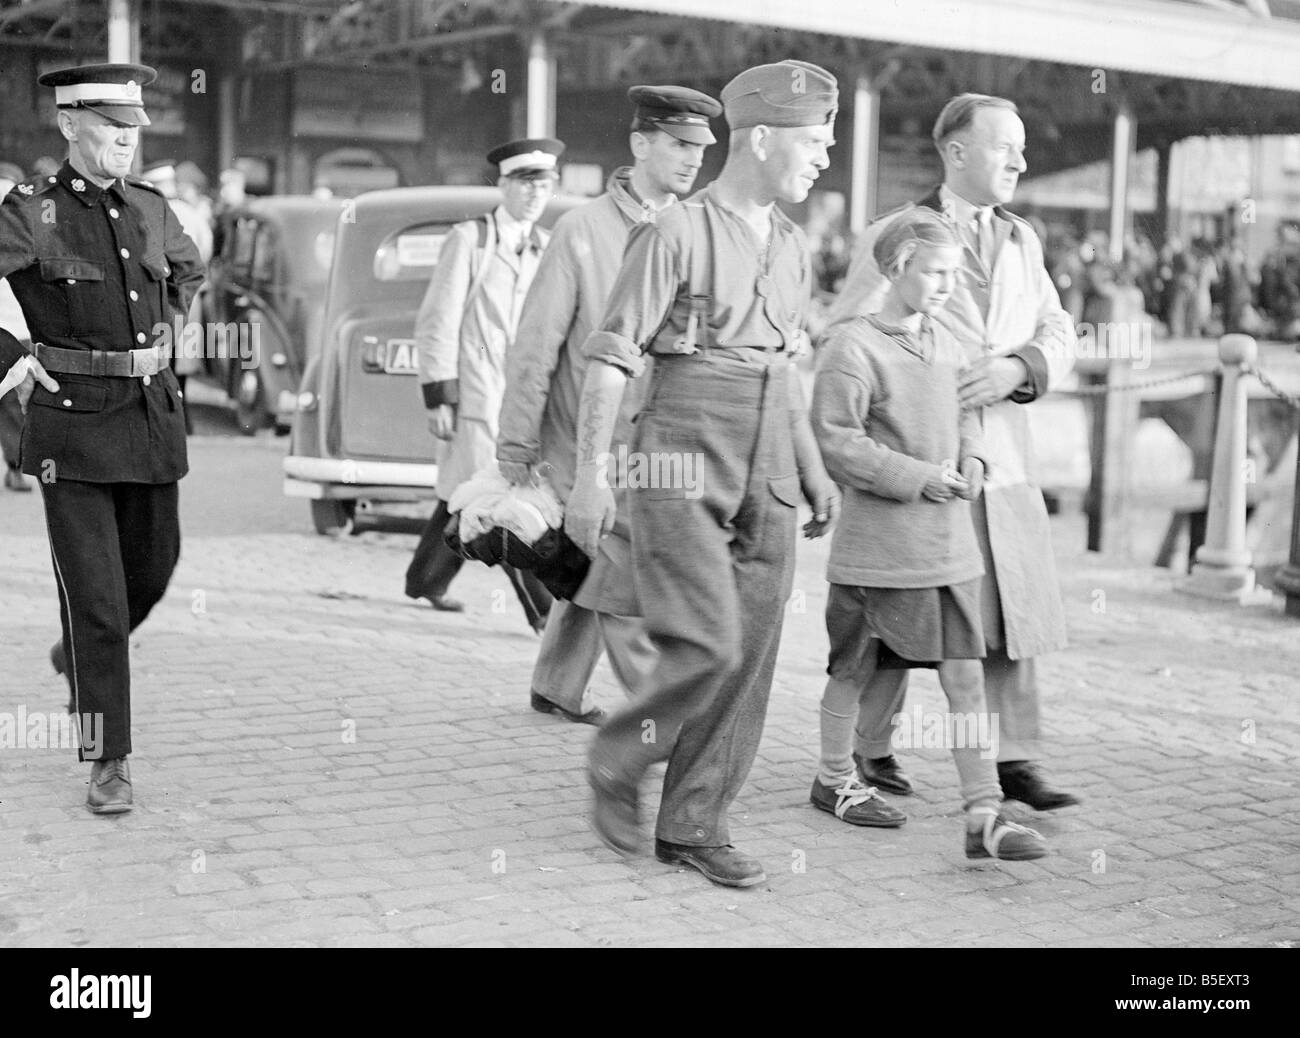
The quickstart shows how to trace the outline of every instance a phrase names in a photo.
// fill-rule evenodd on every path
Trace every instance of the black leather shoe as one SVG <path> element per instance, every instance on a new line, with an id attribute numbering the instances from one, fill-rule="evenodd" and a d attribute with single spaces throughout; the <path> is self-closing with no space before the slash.
<path id="1" fill-rule="evenodd" d="M 530 695 L 530 704 L 533 710 L 544 713 L 556 714 L 571 722 L 599 726 L 604 722 L 607 716 L 606 711 L 599 707 L 594 707 L 590 710 L 580 714 L 568 710 L 532 691 Z"/>
<path id="2" fill-rule="evenodd" d="M 4 485 L 6 489 L 17 492 L 31 492 L 31 486 L 27 483 L 26 479 L 20 470 L 15 468 L 7 468 L 4 477 Z"/>
<path id="3" fill-rule="evenodd" d="M 458 600 L 453 599 L 445 595 L 427 598 L 434 610 L 441 611 L 459 613 L 465 610 L 464 604 Z"/>
<path id="4" fill-rule="evenodd" d="M 874 786 L 879 790 L 897 795 L 911 795 L 914 790 L 910 779 L 903 771 L 894 756 L 871 759 L 866 759 L 855 753 L 853 757 L 863 780 L 869 786 Z"/>
<path id="5" fill-rule="evenodd" d="M 618 780 L 607 768 L 588 766 L 588 780 L 593 790 L 592 826 L 602 842 L 618 853 L 626 856 L 636 853 L 640 844 L 639 795 L 637 787 Z"/>
<path id="6" fill-rule="evenodd" d="M 1079 798 L 1067 792 L 1052 788 L 1043 777 L 1037 765 L 1029 761 L 998 762 L 997 768 L 1000 783 L 1005 799 L 1019 801 L 1039 811 L 1053 810 L 1079 804 Z"/>
<path id="7" fill-rule="evenodd" d="M 715 847 L 701 847 L 676 844 L 656 839 L 655 846 L 655 857 L 663 863 L 687 865 L 698 870 L 713 883 L 729 887 L 745 888 L 763 883 L 767 879 L 760 861 L 738 851 L 730 845 Z"/>
<path id="8" fill-rule="evenodd" d="M 113 759 L 94 762 L 87 796 L 87 808 L 95 814 L 112 814 L 129 812 L 134 804 L 128 763 L 125 756 Z"/>

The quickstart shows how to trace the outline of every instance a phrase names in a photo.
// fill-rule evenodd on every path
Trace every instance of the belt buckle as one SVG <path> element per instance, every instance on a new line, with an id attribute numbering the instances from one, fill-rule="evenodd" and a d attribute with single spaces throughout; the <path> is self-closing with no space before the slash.
<path id="1" fill-rule="evenodd" d="M 132 357 L 132 376 L 153 376 L 159 373 L 160 367 L 159 350 L 155 347 L 147 349 L 131 351 Z"/>

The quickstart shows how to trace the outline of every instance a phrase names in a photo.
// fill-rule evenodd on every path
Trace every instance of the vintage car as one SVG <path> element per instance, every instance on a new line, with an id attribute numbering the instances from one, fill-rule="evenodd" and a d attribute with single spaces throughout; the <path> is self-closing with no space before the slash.
<path id="1" fill-rule="evenodd" d="M 310 196 L 269 196 L 252 199 L 223 218 L 224 242 L 212 264 L 209 280 L 196 302 L 204 334 L 204 349 L 188 351 L 197 358 L 198 370 L 188 369 L 194 376 L 217 385 L 235 402 L 240 430 L 249 435 L 268 425 L 287 433 L 297 409 L 297 392 L 307 358 L 319 339 L 336 222 L 346 203 L 343 199 L 320 199 Z"/>
<path id="2" fill-rule="evenodd" d="M 432 500 L 437 473 L 436 442 L 429 432 L 418 380 L 418 359 L 413 340 L 414 323 L 446 234 L 454 224 L 489 212 L 501 202 L 498 189 L 472 186 L 399 188 L 366 193 L 355 198 L 338 220 L 319 349 L 313 343 L 299 391 L 289 450 L 284 462 L 284 494 L 309 499 L 315 530 L 324 534 L 351 528 L 357 511 L 386 503 Z M 557 196 L 540 221 L 547 227 L 563 212 L 587 199 Z"/>

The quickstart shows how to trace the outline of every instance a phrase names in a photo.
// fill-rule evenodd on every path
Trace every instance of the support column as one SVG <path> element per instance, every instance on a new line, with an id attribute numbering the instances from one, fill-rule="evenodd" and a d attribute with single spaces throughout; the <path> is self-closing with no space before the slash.
<path id="1" fill-rule="evenodd" d="M 107 12 L 108 61 L 114 63 L 139 63 L 141 59 L 139 8 L 136 0 L 109 0 Z"/>
<path id="2" fill-rule="evenodd" d="M 1122 260 L 1124 241 L 1129 225 L 1128 195 L 1135 136 L 1135 123 L 1127 101 L 1121 100 L 1114 117 L 1111 174 L 1109 237 L 1109 259 L 1116 264 Z"/>
<path id="3" fill-rule="evenodd" d="M 1161 247 L 1167 239 L 1169 227 L 1169 199 L 1170 165 L 1172 154 L 1172 144 L 1166 140 L 1156 144 L 1157 166 L 1157 184 L 1155 222 L 1156 248 Z"/>
<path id="4" fill-rule="evenodd" d="M 539 30 L 531 36 L 528 43 L 526 101 L 526 137 L 554 137 L 556 125 L 556 72 L 555 61 L 544 33 Z"/>
<path id="5" fill-rule="evenodd" d="M 852 153 L 850 175 L 850 196 L 849 231 L 856 236 L 876 215 L 878 205 L 880 117 L 881 93 L 879 83 L 865 73 L 856 76 L 852 113 Z"/>
<path id="6" fill-rule="evenodd" d="M 217 164 L 218 172 L 224 171 L 232 166 L 236 150 L 237 100 L 238 80 L 232 72 L 222 72 L 218 82 L 217 105 Z"/>

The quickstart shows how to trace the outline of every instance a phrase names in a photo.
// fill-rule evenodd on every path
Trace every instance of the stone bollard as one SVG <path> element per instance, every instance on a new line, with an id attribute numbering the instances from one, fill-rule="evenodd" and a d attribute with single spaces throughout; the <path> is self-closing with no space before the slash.
<path id="1" fill-rule="evenodd" d="M 1198 550 L 1191 574 L 1179 587 L 1183 591 L 1205 597 L 1242 602 L 1254 590 L 1255 578 L 1251 555 L 1245 546 L 1246 509 L 1247 393 L 1244 370 L 1255 363 L 1259 349 L 1254 339 L 1244 334 L 1228 334 L 1219 339 L 1219 353 L 1223 374 L 1209 495 L 1205 543 Z"/>
<path id="2" fill-rule="evenodd" d="M 1300 456 L 1297 458 L 1297 476 L 1293 500 L 1293 506 L 1289 562 L 1279 570 L 1273 579 L 1275 589 L 1285 594 L 1285 611 L 1288 616 L 1300 618 Z"/>

